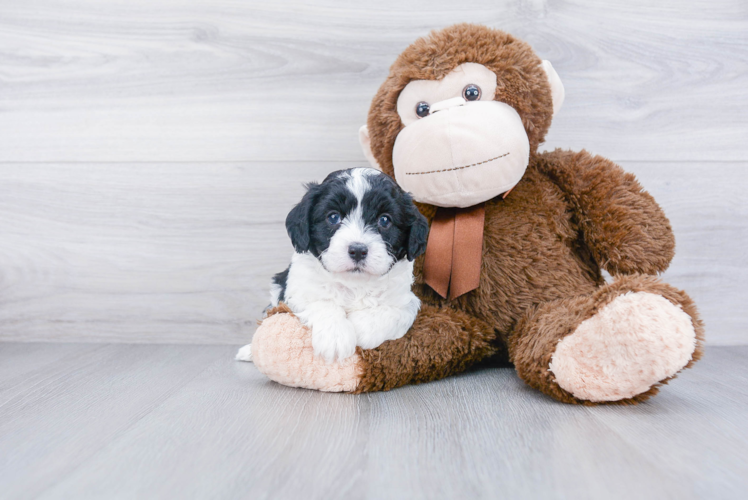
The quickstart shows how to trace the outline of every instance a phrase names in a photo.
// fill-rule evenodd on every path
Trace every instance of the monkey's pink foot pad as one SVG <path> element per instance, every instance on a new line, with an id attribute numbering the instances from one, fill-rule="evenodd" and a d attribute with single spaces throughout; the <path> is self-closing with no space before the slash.
<path id="1" fill-rule="evenodd" d="M 593 316 L 579 325 L 574 332 L 560 341 L 550 363 L 550 368 L 560 387 L 579 398 L 595 402 L 614 401 L 632 397 L 647 391 L 654 385 L 671 377 L 688 364 L 696 348 L 696 335 L 690 316 L 681 309 L 660 295 L 643 292 L 636 292 L 619 296 Z"/>

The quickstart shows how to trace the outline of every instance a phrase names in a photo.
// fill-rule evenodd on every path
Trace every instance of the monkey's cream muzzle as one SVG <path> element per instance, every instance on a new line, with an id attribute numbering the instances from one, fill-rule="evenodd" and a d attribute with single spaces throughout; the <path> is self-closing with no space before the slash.
<path id="1" fill-rule="evenodd" d="M 403 189 L 413 194 L 416 201 L 443 207 L 469 207 L 488 200 L 513 188 L 523 176 L 529 161 L 529 141 L 520 117 L 510 105 L 495 101 L 466 102 L 461 96 L 432 104 L 430 115 L 409 124 L 397 136 L 392 157 L 396 180 Z"/>

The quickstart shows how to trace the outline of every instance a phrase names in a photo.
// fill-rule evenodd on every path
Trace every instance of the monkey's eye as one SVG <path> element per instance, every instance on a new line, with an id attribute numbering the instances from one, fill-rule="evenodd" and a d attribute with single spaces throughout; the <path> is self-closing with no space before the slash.
<path id="1" fill-rule="evenodd" d="M 474 84 L 469 84 L 464 88 L 462 93 L 463 97 L 466 101 L 475 101 L 480 99 L 481 95 L 481 88 Z"/>
<path id="2" fill-rule="evenodd" d="M 422 118 L 428 116 L 430 112 L 430 106 L 427 102 L 421 101 L 416 106 L 416 113 L 419 118 Z"/>
<path id="3" fill-rule="evenodd" d="M 334 226 L 339 224 L 340 222 L 340 214 L 337 212 L 332 212 L 327 215 L 327 220 L 329 224 Z"/>
<path id="4" fill-rule="evenodd" d="M 386 214 L 384 214 L 379 217 L 378 224 L 382 229 L 386 229 L 390 227 L 392 223 L 391 217 Z"/>

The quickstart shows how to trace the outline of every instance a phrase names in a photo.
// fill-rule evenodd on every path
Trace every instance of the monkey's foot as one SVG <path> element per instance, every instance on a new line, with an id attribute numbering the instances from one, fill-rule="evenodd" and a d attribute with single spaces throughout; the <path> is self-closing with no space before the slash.
<path id="1" fill-rule="evenodd" d="M 550 364 L 550 369 L 560 387 L 579 399 L 595 402 L 616 401 L 634 397 L 647 391 L 655 385 L 672 377 L 689 363 L 698 342 L 691 317 L 678 306 L 658 294 L 643 292 L 630 292 L 619 296 L 603 307 L 594 315 L 577 326 L 574 332 L 559 341 Z"/>

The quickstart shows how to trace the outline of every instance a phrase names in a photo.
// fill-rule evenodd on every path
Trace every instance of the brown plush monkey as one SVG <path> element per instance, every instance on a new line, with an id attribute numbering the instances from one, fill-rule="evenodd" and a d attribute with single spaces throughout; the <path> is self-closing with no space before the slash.
<path id="1" fill-rule="evenodd" d="M 255 333 L 251 351 L 257 368 L 281 384 L 331 391 L 367 392 L 447 377 L 492 356 L 508 358 L 526 383 L 557 399 L 568 403 L 639 402 L 656 393 L 660 386 L 702 356 L 703 327 L 691 298 L 654 276 L 667 268 L 674 254 L 674 239 L 669 222 L 658 205 L 632 176 L 607 159 L 581 151 L 537 152 L 565 94 L 559 78 L 548 61 L 541 61 L 527 44 L 501 31 L 464 23 L 433 33 L 409 46 L 398 58 L 372 102 L 367 123 L 360 133 L 367 159 L 412 193 L 432 225 L 426 255 L 415 262 L 415 291 L 424 305 L 407 336 L 330 365 L 313 356 L 309 331 L 284 307 L 272 311 Z M 606 284 L 600 269 L 608 270 L 615 279 Z"/>

